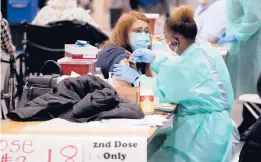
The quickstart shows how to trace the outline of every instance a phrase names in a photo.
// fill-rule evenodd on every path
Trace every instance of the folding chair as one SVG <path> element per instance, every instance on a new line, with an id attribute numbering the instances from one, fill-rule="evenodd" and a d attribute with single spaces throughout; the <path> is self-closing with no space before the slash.
<path id="1" fill-rule="evenodd" d="M 254 110 L 254 109 L 261 114 L 261 110 L 257 105 L 257 104 L 261 104 L 261 98 L 256 94 L 244 94 L 239 97 L 239 101 L 243 102 L 244 105 L 253 116 L 254 116 L 257 120 L 259 116 Z"/>

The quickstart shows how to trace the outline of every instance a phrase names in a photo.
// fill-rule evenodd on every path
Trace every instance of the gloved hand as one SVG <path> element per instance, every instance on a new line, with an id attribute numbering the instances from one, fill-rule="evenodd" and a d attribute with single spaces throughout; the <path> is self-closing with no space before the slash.
<path id="1" fill-rule="evenodd" d="M 229 36 L 221 37 L 217 43 L 217 45 L 223 45 L 227 43 L 230 43 L 238 41 L 237 40 L 235 36 L 233 35 L 231 36 Z"/>
<path id="2" fill-rule="evenodd" d="M 125 81 L 129 83 L 132 83 L 133 84 L 140 75 L 137 71 L 128 66 L 119 64 L 115 64 L 114 67 L 113 72 L 114 70 L 114 74 L 116 77 L 116 79 Z"/>
<path id="3" fill-rule="evenodd" d="M 139 62 L 152 64 L 154 60 L 154 55 L 152 51 L 152 50 L 147 49 L 143 48 L 139 49 L 138 49 L 133 52 L 131 57 L 134 58 L 134 61 Z"/>

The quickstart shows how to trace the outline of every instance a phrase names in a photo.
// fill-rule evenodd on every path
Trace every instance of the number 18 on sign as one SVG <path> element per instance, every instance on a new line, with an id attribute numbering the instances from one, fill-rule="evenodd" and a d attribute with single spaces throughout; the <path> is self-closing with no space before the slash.
<path id="1" fill-rule="evenodd" d="M 74 140 L 70 139 L 70 140 L 63 141 L 63 140 L 57 140 L 53 141 L 52 148 L 51 146 L 48 150 L 47 148 L 47 162 L 82 162 L 83 160 L 83 150 L 82 143 L 80 143 L 80 140 Z M 58 143 L 56 142 L 58 141 Z"/>

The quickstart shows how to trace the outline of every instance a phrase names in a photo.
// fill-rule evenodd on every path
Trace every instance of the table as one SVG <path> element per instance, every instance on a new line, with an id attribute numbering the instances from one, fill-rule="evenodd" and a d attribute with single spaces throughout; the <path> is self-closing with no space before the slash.
<path id="1" fill-rule="evenodd" d="M 43 135 L 44 134 L 49 135 L 68 136 L 106 136 L 104 137 L 111 136 L 130 137 L 147 137 L 149 143 L 156 134 L 156 130 L 159 128 L 150 128 L 148 131 L 144 132 L 138 132 L 133 133 L 125 132 L 121 132 L 120 130 L 117 132 L 105 132 L 107 131 L 101 132 L 95 132 L 90 130 L 86 130 L 86 132 L 46 132 L 42 133 L 36 132 L 32 132 L 23 130 L 25 127 L 39 124 L 42 122 L 19 122 L 8 120 L 2 120 L 1 123 L 1 134 L 12 134 L 16 135 L 29 134 Z M 171 117 L 165 113 L 156 112 L 157 114 L 161 114 L 163 116 L 167 118 Z M 176 105 L 173 105 L 173 110 L 175 109 Z"/>
<path id="2" fill-rule="evenodd" d="M 65 135 L 68 136 L 126 136 L 137 137 L 142 136 L 151 137 L 156 130 L 158 128 L 152 128 L 147 132 L 142 132 L 138 133 L 136 132 L 134 133 L 120 132 L 120 129 L 119 132 L 96 132 L 85 130 L 87 131 L 83 133 L 83 132 L 78 133 L 76 132 L 48 132 L 44 133 L 25 131 L 23 129 L 28 126 L 36 125 L 42 123 L 40 122 L 17 122 L 9 120 L 2 120 L 1 123 L 1 134 L 13 134 L 17 135 L 26 134 L 39 134 L 44 135 L 42 134 L 65 136 Z"/>
<path id="3" fill-rule="evenodd" d="M 89 137 L 93 138 L 94 137 L 106 137 L 104 138 L 111 137 L 127 137 L 128 139 L 138 137 L 146 137 L 147 139 L 147 158 L 154 154 L 155 151 L 160 147 L 161 147 L 164 141 L 164 137 L 156 135 L 159 128 L 151 128 L 146 131 L 138 132 L 137 131 L 132 133 L 128 132 L 121 132 L 120 130 L 117 132 L 110 132 L 102 131 L 96 132 L 91 130 L 87 130 L 84 132 L 76 133 L 78 132 L 46 132 L 42 133 L 36 132 L 32 132 L 24 130 L 23 129 L 28 126 L 32 126 L 42 123 L 40 122 L 17 122 L 9 120 L 2 120 L 1 123 L 1 135 L 8 134 L 15 135 L 40 135 L 45 137 L 48 136 L 53 136 L 54 134 L 54 140 L 56 137 L 61 138 L 63 135 L 67 141 L 72 137 L 76 138 L 75 137 L 79 140 L 82 138 Z M 164 118 L 168 118 L 173 114 L 167 114 L 159 112 L 155 112 L 155 114 L 161 114 Z M 173 105 L 172 108 L 175 109 L 176 105 Z M 76 143 L 71 143 L 77 145 L 77 141 Z M 17 136 L 16 138 L 20 138 L 21 137 Z M 20 140 L 23 141 L 23 138 Z M 20 154 L 16 155 L 19 156 Z M 17 157 L 12 157 L 15 158 Z"/>

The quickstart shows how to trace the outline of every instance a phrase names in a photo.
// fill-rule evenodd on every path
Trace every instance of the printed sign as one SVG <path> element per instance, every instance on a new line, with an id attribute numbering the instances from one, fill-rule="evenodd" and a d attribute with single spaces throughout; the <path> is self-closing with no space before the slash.
<path id="1" fill-rule="evenodd" d="M 93 138 L 89 138 L 85 140 L 84 145 L 84 162 L 146 162 L 147 160 L 147 141 L 146 137 L 136 137 L 138 138 L 131 137 L 133 138 L 127 137 L 97 137 Z"/>
<path id="2" fill-rule="evenodd" d="M 0 143 L 0 162 L 135 162 L 147 162 L 147 141 L 146 137 L 139 137 L 135 138 L 131 137 L 79 137 L 57 136 L 41 136 L 33 135 L 35 136 L 25 135 L 3 135 L 2 133 Z"/>

